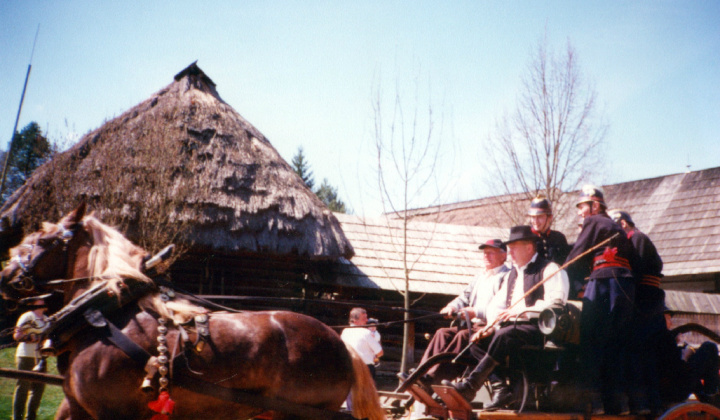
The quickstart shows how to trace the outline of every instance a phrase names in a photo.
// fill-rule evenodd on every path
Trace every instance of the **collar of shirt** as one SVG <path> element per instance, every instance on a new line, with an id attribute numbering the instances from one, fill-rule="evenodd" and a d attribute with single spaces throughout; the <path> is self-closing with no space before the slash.
<path id="1" fill-rule="evenodd" d="M 524 265 L 522 267 L 516 266 L 518 265 L 513 262 L 513 266 L 517 269 L 519 275 L 524 273 L 524 270 L 528 265 L 536 260 L 538 256 L 538 254 L 536 251 L 535 253 L 531 259 Z"/>

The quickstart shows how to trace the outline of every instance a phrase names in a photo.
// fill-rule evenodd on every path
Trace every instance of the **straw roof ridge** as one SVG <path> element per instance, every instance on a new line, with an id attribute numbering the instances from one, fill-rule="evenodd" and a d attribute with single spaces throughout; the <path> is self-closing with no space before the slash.
<path id="1" fill-rule="evenodd" d="M 317 259 L 351 258 L 354 253 L 336 218 L 283 159 L 263 134 L 220 98 L 214 83 L 196 64 L 192 64 L 175 76 L 175 81 L 132 108 L 82 137 L 78 143 L 43 166 L 0 209 L 0 217 L 7 216 L 11 225 L 23 224 L 26 230 L 32 230 L 43 220 L 56 220 L 83 199 L 99 212 L 102 220 L 114 220 L 128 226 L 124 233 L 142 235 L 141 229 L 133 227 L 144 218 L 167 215 L 167 225 L 179 229 L 196 247 L 216 251 L 238 252 L 242 251 L 297 255 Z"/>

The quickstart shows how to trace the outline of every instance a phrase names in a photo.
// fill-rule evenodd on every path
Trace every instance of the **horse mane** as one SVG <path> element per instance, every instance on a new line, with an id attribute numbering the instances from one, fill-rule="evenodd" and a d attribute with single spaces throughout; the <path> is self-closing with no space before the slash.
<path id="1" fill-rule="evenodd" d="M 91 235 L 93 244 L 89 251 L 88 260 L 89 277 L 92 278 L 91 285 L 101 281 L 109 280 L 107 285 L 117 296 L 121 295 L 121 283 L 128 285 L 132 283 L 154 283 L 152 279 L 148 277 L 141 271 L 144 258 L 148 253 L 142 248 L 134 244 L 117 230 L 103 223 L 93 215 L 84 216 L 82 221 L 86 231 Z M 155 292 L 144 296 L 139 299 L 138 304 L 142 309 L 151 310 L 166 318 L 171 319 L 179 323 L 185 323 L 197 314 L 207 312 L 207 310 L 191 303 L 184 299 L 176 298 L 165 303 L 160 297 L 159 293 Z"/>

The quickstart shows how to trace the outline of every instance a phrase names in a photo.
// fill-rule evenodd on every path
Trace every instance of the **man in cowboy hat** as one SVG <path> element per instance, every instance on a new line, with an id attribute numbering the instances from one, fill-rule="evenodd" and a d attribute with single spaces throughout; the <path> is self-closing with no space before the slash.
<path id="1" fill-rule="evenodd" d="M 543 258 L 559 264 L 563 264 L 569 250 L 567 239 L 563 233 L 550 229 L 553 219 L 552 207 L 550 202 L 546 197 L 539 195 L 532 200 L 527 213 L 533 233 L 538 237 L 537 250 L 538 254 Z"/>
<path id="2" fill-rule="evenodd" d="M 635 292 L 634 272 L 637 266 L 637 252 L 621 227 L 608 216 L 602 190 L 592 185 L 585 185 L 581 191 L 577 204 L 578 214 L 582 221 L 581 231 L 566 261 L 572 261 L 595 246 L 607 240 L 607 244 L 580 258 L 567 268 L 571 280 L 577 284 L 588 279 L 582 296 L 581 331 L 580 342 L 583 385 L 594 415 L 604 414 L 606 404 L 610 410 L 622 414 L 629 414 L 629 407 L 624 375 L 629 340 L 632 334 L 631 325 Z"/>
<path id="3" fill-rule="evenodd" d="M 472 401 L 477 391 L 492 373 L 496 366 L 518 347 L 525 345 L 542 345 L 543 335 L 539 330 L 536 318 L 531 318 L 528 311 L 536 313 L 557 302 L 566 303 L 569 287 L 567 274 L 558 265 L 539 256 L 537 252 L 537 239 L 530 226 L 516 226 L 510 229 L 509 239 L 505 242 L 512 261 L 512 268 L 504 277 L 501 287 L 488 305 L 487 315 L 490 328 L 481 330 L 470 339 L 474 342 L 487 337 L 491 341 L 484 352 L 482 346 L 474 345 L 471 349 L 472 355 L 480 361 L 470 374 L 457 383 L 443 381 L 444 385 L 453 386 L 467 401 Z M 500 388 L 494 393 L 493 400 L 485 409 L 497 409 L 507 404 L 512 396 L 508 386 L 502 383 Z M 530 293 L 530 290 L 541 281 L 545 283 Z"/>
<path id="4" fill-rule="evenodd" d="M 503 277 L 510 269 L 505 265 L 506 257 L 506 245 L 499 239 L 492 239 L 480 244 L 479 248 L 483 255 L 483 270 L 475 276 L 462 293 L 439 311 L 447 318 L 457 316 L 471 320 L 473 333 L 478 330 L 487 323 L 486 307 L 498 290 Z M 461 328 L 455 326 L 438 329 L 433 336 L 419 364 L 421 364 L 434 355 L 445 352 L 459 352 L 466 347 L 469 342 L 470 333 L 468 328 Z M 452 379 L 461 374 L 463 369 L 459 365 L 439 364 L 430 369 L 421 379 L 422 383 L 427 386 L 445 379 Z M 401 372 L 398 376 L 405 381 L 409 375 Z"/>

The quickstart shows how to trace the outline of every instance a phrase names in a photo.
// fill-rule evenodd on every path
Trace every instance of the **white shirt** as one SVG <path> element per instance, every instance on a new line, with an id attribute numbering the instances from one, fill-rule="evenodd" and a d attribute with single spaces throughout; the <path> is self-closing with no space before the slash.
<path id="1" fill-rule="evenodd" d="M 22 327 L 23 334 L 31 334 L 29 333 L 40 334 L 47 328 L 47 316 L 43 314 L 41 316 L 37 316 L 34 312 L 29 311 L 22 314 L 19 318 L 16 325 L 18 327 Z M 32 343 L 23 341 L 18 344 L 16 352 L 16 357 L 30 357 L 35 358 L 38 344 L 37 342 Z"/>
<path id="2" fill-rule="evenodd" d="M 374 360 L 377 354 L 383 351 L 380 344 L 373 336 L 368 328 L 358 327 L 353 328 L 345 328 L 341 334 L 341 340 L 352 347 L 360 356 L 364 363 L 369 365 L 374 364 Z"/>
<path id="3" fill-rule="evenodd" d="M 488 305 L 499 290 L 501 281 L 506 273 L 510 270 L 505 264 L 503 264 L 490 270 L 483 270 L 478 274 L 473 279 L 459 296 L 452 300 L 447 306 L 453 308 L 455 313 L 466 307 L 472 307 L 476 314 L 476 318 L 483 321 L 487 319 L 486 310 Z"/>
<path id="4" fill-rule="evenodd" d="M 518 314 L 530 310 L 539 312 L 549 306 L 556 300 L 560 300 L 564 303 L 566 303 L 569 291 L 569 282 L 567 274 L 564 270 L 558 271 L 560 267 L 556 263 L 551 262 L 543 269 L 542 278 L 544 280 L 550 275 L 555 274 L 543 284 L 544 296 L 536 301 L 532 307 L 527 307 L 525 300 L 520 298 L 526 293 L 524 290 L 524 271 L 530 263 L 535 261 L 538 256 L 536 252 L 529 262 L 520 268 L 513 264 L 517 271 L 517 275 L 511 297 L 511 305 L 516 304 L 512 308 L 511 313 Z M 506 301 L 509 271 L 503 277 L 502 285 L 489 304 L 487 310 L 488 323 L 492 323 L 503 310 L 507 309 Z M 526 314 L 522 317 L 536 316 L 539 314 L 535 313 L 533 314 Z"/>

